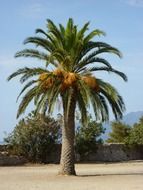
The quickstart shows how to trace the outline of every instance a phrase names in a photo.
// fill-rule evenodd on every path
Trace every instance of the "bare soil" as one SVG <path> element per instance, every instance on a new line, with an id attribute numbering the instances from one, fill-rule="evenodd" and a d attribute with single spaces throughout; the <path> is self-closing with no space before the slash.
<path id="1" fill-rule="evenodd" d="M 101 164 L 77 164 L 76 166 L 77 176 L 57 176 L 59 165 L 30 165 L 19 167 L 0 167 L 0 190 L 143 190 L 143 162 L 136 162 L 119 163 Z"/>

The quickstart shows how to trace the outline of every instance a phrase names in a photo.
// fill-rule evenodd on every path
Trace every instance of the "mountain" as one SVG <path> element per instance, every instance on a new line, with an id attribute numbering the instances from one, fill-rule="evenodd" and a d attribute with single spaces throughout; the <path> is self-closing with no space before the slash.
<path id="1" fill-rule="evenodd" d="M 136 112 L 131 112 L 124 116 L 122 121 L 127 124 L 132 125 L 138 122 L 141 117 L 142 115 L 143 117 L 143 111 L 138 111 Z"/>
<path id="2" fill-rule="evenodd" d="M 126 124 L 130 125 L 131 126 L 138 122 L 141 117 L 142 115 L 143 117 L 143 111 L 139 111 L 135 112 L 131 112 L 123 116 L 123 119 L 120 121 L 123 122 Z M 105 134 L 104 133 L 101 137 L 104 139 L 102 140 L 106 140 L 107 139 L 109 134 L 111 131 L 111 124 L 112 120 L 111 122 L 103 124 L 103 127 L 106 129 Z"/>

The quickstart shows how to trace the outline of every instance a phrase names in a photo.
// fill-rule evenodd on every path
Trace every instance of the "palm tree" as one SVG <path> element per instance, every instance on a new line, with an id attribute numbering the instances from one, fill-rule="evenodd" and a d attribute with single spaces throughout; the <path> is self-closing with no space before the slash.
<path id="1" fill-rule="evenodd" d="M 85 24 L 79 31 L 77 25 L 74 25 L 73 21 L 70 17 L 65 28 L 61 23 L 57 27 L 51 20 L 47 20 L 47 31 L 40 29 L 36 29 L 36 34 L 41 34 L 33 37 L 28 37 L 24 42 L 24 44 L 35 44 L 37 49 L 25 49 L 16 53 L 15 57 L 29 57 L 36 58 L 45 62 L 45 67 L 38 67 L 30 68 L 26 67 L 18 70 L 9 76 L 8 80 L 21 75 L 20 82 L 23 83 L 27 82 L 18 97 L 25 93 L 18 109 L 17 117 L 19 117 L 25 110 L 31 101 L 33 101 L 35 105 L 35 113 L 40 112 L 46 114 L 51 114 L 57 101 L 61 100 L 63 108 L 64 124 L 62 128 L 62 144 L 61 159 L 60 163 L 61 165 L 59 173 L 65 175 L 76 175 L 74 164 L 74 149 L 75 127 L 75 110 L 77 106 L 81 114 L 81 118 L 84 125 L 86 125 L 87 119 L 87 109 L 92 106 L 97 120 L 105 121 L 109 120 L 108 104 L 111 107 L 116 119 L 121 118 L 122 114 L 125 109 L 125 106 L 122 98 L 114 87 L 110 84 L 96 77 L 96 72 L 100 71 L 104 71 L 116 74 L 126 81 L 127 79 L 126 75 L 123 73 L 114 69 L 106 59 L 100 57 L 99 55 L 105 53 L 112 53 L 120 57 L 122 56 L 119 50 L 104 42 L 94 41 L 94 37 L 106 34 L 103 31 L 96 29 L 91 32 L 87 33 L 89 22 Z"/>

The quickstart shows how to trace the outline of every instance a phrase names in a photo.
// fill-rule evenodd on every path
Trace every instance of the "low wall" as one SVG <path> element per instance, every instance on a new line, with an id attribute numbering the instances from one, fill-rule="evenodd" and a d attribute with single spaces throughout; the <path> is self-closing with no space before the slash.
<path id="1" fill-rule="evenodd" d="M 135 148 L 129 148 L 127 147 L 123 144 L 105 144 L 103 145 L 98 145 L 96 150 L 95 151 L 95 152 L 90 153 L 85 156 L 80 158 L 81 161 L 89 161 L 94 162 L 94 161 L 111 162 L 125 161 L 134 160 L 142 160 L 143 158 L 143 146 L 133 147 Z"/>
<path id="2" fill-rule="evenodd" d="M 76 154 L 76 161 L 79 162 L 98 162 L 96 161 L 105 162 L 116 162 L 120 161 L 139 160 L 143 160 L 143 145 L 138 147 L 132 148 L 128 148 L 123 144 L 102 144 L 104 145 L 99 145 L 95 147 L 95 151 L 84 156 L 80 156 L 79 154 Z M 8 155 L 6 151 L 6 146 L 4 146 L 0 145 L 0 166 L 9 165 L 20 165 L 26 163 L 26 160 L 17 156 Z M 49 155 L 48 154 L 47 163 L 59 163 L 60 159 L 61 145 L 57 145 L 56 149 Z"/>
<path id="3" fill-rule="evenodd" d="M 25 158 L 14 155 L 9 155 L 7 151 L 7 146 L 5 145 L 0 145 L 0 166 L 13 166 L 22 165 L 26 163 L 27 161 Z"/>
<path id="4" fill-rule="evenodd" d="M 76 161 L 79 162 L 94 162 L 98 161 L 105 162 L 116 162 L 121 161 L 138 160 L 143 160 L 143 146 L 139 146 L 134 148 L 128 148 L 123 144 L 105 144 L 101 145 L 97 145 L 94 152 L 86 154 L 85 156 L 82 156 L 78 154 L 76 154 Z M 47 162 L 51 163 L 51 162 L 55 163 L 59 163 L 60 159 L 60 154 L 61 146 L 57 146 L 57 149 L 49 155 Z"/>

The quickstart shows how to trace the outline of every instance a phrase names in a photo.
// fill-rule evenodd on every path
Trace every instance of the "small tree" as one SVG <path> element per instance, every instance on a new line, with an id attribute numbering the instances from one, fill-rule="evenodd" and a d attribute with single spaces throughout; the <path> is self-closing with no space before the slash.
<path id="1" fill-rule="evenodd" d="M 138 123 L 134 124 L 134 125 L 131 130 L 129 135 L 126 139 L 126 144 L 129 145 L 134 146 L 139 145 L 143 145 L 143 116 L 142 116 L 139 121 Z"/>
<path id="2" fill-rule="evenodd" d="M 5 140 L 8 144 L 9 146 L 9 150 L 14 154 L 21 155 L 25 157 L 30 161 L 35 162 L 41 162 L 45 163 L 46 162 L 49 155 L 54 149 L 55 148 L 55 144 L 57 144 L 60 139 L 61 135 L 60 127 L 58 123 L 52 118 L 44 116 L 40 114 L 36 115 L 35 117 L 33 113 L 31 113 L 26 118 L 19 121 L 14 130 Z"/>
<path id="3" fill-rule="evenodd" d="M 114 123 L 113 121 L 111 125 L 112 127 L 112 131 L 113 132 L 109 133 L 109 138 L 107 140 L 108 143 L 124 143 L 126 138 L 128 137 L 130 132 L 131 128 L 128 124 L 127 126 L 126 124 L 119 121 L 114 121 Z"/>
<path id="4" fill-rule="evenodd" d="M 94 152 L 96 150 L 95 148 L 98 143 L 103 143 L 103 140 L 100 138 L 101 134 L 105 132 L 105 130 L 102 125 L 101 123 L 97 123 L 96 121 L 92 120 L 92 119 L 89 115 L 88 120 L 88 125 L 86 126 L 81 125 L 77 130 L 76 133 L 76 152 L 83 156 L 91 152 Z"/>

